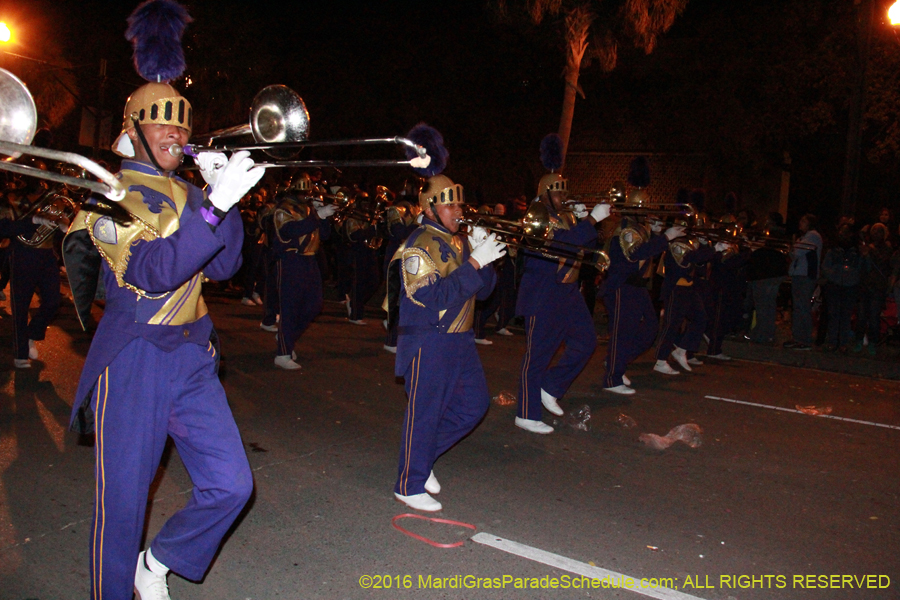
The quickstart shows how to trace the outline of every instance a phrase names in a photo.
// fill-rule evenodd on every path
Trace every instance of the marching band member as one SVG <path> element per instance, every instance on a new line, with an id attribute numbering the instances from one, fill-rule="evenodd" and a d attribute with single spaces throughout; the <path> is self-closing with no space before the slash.
<path id="1" fill-rule="evenodd" d="M 277 206 L 274 197 L 266 200 L 257 217 L 261 233 L 261 260 L 264 272 L 263 318 L 260 324 L 260 329 L 269 332 L 277 332 L 280 309 L 278 295 L 277 260 L 274 247 L 276 236 L 274 226 L 274 213 Z"/>
<path id="2" fill-rule="evenodd" d="M 222 167 L 224 155 L 205 152 L 198 162 L 211 191 L 207 194 L 172 174 L 182 161 L 168 152 L 173 144 L 185 145 L 191 132 L 191 104 L 167 83 L 148 83 L 133 93 L 125 106 L 123 129 L 113 148 L 125 158 L 118 176 L 128 193 L 120 203 L 88 206 L 77 215 L 64 244 L 67 268 L 79 316 L 89 312 L 100 268 L 107 289 L 106 307 L 85 362 L 73 407 L 71 427 L 82 433 L 95 432 L 96 478 L 95 505 L 90 536 L 92 599 L 129 600 L 134 590 L 141 599 L 168 600 L 166 577 L 170 569 L 192 581 L 202 580 L 221 542 L 253 491 L 252 476 L 239 433 L 217 374 L 218 353 L 213 326 L 200 290 L 204 279 L 228 280 L 241 264 L 242 222 L 235 205 L 264 174 L 244 152 L 237 153 Z M 170 435 L 195 486 L 187 505 L 168 519 L 144 552 L 139 552 L 145 524 L 148 491 Z M 142 76 L 151 81 L 176 79 L 185 68 L 179 45 L 176 66 L 164 60 L 151 61 L 161 69 L 152 73 L 144 69 L 150 49 L 137 45 L 139 40 L 156 39 L 165 47 L 154 52 L 170 57 L 177 42 L 147 30 L 147 12 L 166 12 L 167 28 L 181 34 L 189 16 L 179 4 L 155 1 L 141 5 L 129 20 L 128 39 L 136 39 L 136 63 Z"/>
<path id="3" fill-rule="evenodd" d="M 627 395 L 636 393 L 625 373 L 628 364 L 652 346 L 658 330 L 658 319 L 650 297 L 649 289 L 651 284 L 653 259 L 664 252 L 669 241 L 683 234 L 683 228 L 678 227 L 670 228 L 662 235 L 663 221 L 655 217 L 648 217 L 646 225 L 625 217 L 610 241 L 607 252 L 610 260 L 606 278 L 601 286 L 599 294 L 602 298 L 608 314 L 609 340 L 603 386 L 606 391 Z"/>
<path id="4" fill-rule="evenodd" d="M 694 237 L 677 237 L 669 241 L 668 250 L 664 258 L 665 272 L 661 295 L 661 299 L 664 305 L 664 320 L 657 350 L 654 371 L 670 375 L 677 375 L 678 371 L 671 367 L 666 359 L 670 354 L 685 371 L 692 371 L 687 352 L 696 352 L 706 328 L 707 317 L 703 301 L 694 285 L 694 276 L 697 265 L 708 262 L 715 257 L 716 250 L 708 244 L 702 244 Z M 686 319 L 687 323 L 685 331 L 681 333 L 681 326 Z M 698 359 L 692 359 L 695 365 L 703 365 Z"/>
<path id="5" fill-rule="evenodd" d="M 8 231 L 0 235 L 10 238 L 10 304 L 14 325 L 14 367 L 19 368 L 31 368 L 31 361 L 39 358 L 37 342 L 45 339 L 47 327 L 57 314 L 60 304 L 60 271 L 52 234 L 36 245 L 26 243 L 36 231 L 42 218 L 35 213 L 31 218 L 25 218 L 27 213 L 31 212 L 53 192 L 44 180 L 28 178 L 25 189 L 15 192 L 10 204 L 16 219 L 3 228 Z M 29 307 L 37 290 L 40 300 L 39 306 L 29 320 Z M 39 159 L 27 157 L 26 161 L 36 168 L 47 170 L 45 163 Z"/>
<path id="6" fill-rule="evenodd" d="M 459 233 L 459 220 L 462 216 L 463 188 L 445 176 L 437 175 L 430 178 L 419 196 L 424 218 L 421 226 L 412 233 L 397 254 L 401 264 L 403 287 L 400 303 L 400 321 L 395 374 L 403 377 L 408 398 L 395 492 L 395 497 L 409 507 L 424 511 L 439 511 L 443 506 L 430 495 L 439 493 L 440 486 L 433 472 L 434 461 L 476 427 L 488 409 L 489 395 L 484 373 L 475 346 L 472 328 L 475 300 L 488 297 L 496 283 L 496 274 L 488 265 L 505 254 L 505 246 L 492 235 L 477 240 L 475 232 L 467 239 Z"/>
<path id="7" fill-rule="evenodd" d="M 281 318 L 279 322 L 275 365 L 286 370 L 299 370 L 294 349 L 297 340 L 322 310 L 323 302 L 322 278 L 316 255 L 322 240 L 330 234 L 331 224 L 325 220 L 335 212 L 336 206 L 313 202 L 310 197 L 300 195 L 311 191 L 311 180 L 305 173 L 298 176 L 281 197 L 273 214 L 273 247 L 276 263 L 279 302 Z"/>
<path id="8" fill-rule="evenodd" d="M 497 293 L 499 297 L 499 307 L 497 311 L 497 317 L 496 334 L 504 336 L 510 336 L 514 335 L 507 327 L 515 315 L 517 287 L 516 266 L 516 248 L 508 248 L 508 254 L 496 263 L 498 274 Z M 500 217 L 506 217 L 507 209 L 505 203 L 497 203 L 494 208 L 494 215 Z"/>
<path id="9" fill-rule="evenodd" d="M 380 275 L 377 259 L 377 247 L 381 240 L 378 236 L 376 225 L 372 220 L 368 220 L 361 215 L 348 217 L 344 222 L 342 229 L 352 267 L 352 278 L 346 307 L 349 322 L 356 325 L 366 325 L 365 316 L 365 306 L 380 286 Z M 370 203 L 367 195 L 364 191 L 357 198 L 356 203 L 360 210 L 376 215 L 378 202 Z"/>
<path id="10" fill-rule="evenodd" d="M 704 299 L 706 313 L 708 317 L 705 335 L 708 340 L 706 357 L 727 362 L 731 358 L 723 352 L 722 347 L 725 336 L 733 332 L 741 322 L 743 309 L 744 295 L 748 287 L 746 268 L 751 255 L 750 250 L 741 250 L 737 243 L 730 241 L 718 241 L 715 245 L 716 255 L 708 265 L 708 280 L 709 286 L 707 295 Z"/>
<path id="11" fill-rule="evenodd" d="M 580 261 L 550 257 L 534 251 L 526 251 L 523 274 L 517 302 L 516 313 L 525 317 L 526 350 L 521 369 L 516 426 L 534 433 L 549 434 L 554 428 L 542 422 L 542 406 L 555 415 L 564 414 L 557 402 L 588 362 L 596 346 L 596 334 L 591 316 L 579 291 L 578 280 Z M 535 202 L 542 202 L 547 207 L 554 229 L 553 239 L 564 243 L 585 246 L 597 240 L 595 224 L 610 215 L 609 204 L 597 204 L 585 219 L 577 223 L 572 213 L 562 209 L 568 191 L 567 182 L 559 173 L 552 172 L 541 177 Z M 562 145 L 558 135 L 550 134 L 541 143 L 542 162 L 547 169 L 555 171 L 562 167 Z M 563 343 L 566 350 L 554 367 L 550 368 L 550 361 Z"/>

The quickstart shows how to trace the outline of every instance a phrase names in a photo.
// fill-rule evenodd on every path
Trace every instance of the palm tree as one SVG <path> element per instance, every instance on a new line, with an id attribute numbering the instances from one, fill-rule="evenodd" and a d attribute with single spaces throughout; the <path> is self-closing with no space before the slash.
<path id="1" fill-rule="evenodd" d="M 654 49 L 659 36 L 671 27 L 675 19 L 686 7 L 688 0 L 559 0 L 494 0 L 495 11 L 502 17 L 509 17 L 516 13 L 525 14 L 534 25 L 540 25 L 546 17 L 562 17 L 563 30 L 566 53 L 566 64 L 564 74 L 565 86 L 558 134 L 563 140 L 563 156 L 567 151 L 574 113 L 576 94 L 584 95 L 578 83 L 582 66 L 588 66 L 591 60 L 596 60 L 604 71 L 610 71 L 616 67 L 619 40 L 628 40 L 648 54 Z"/>

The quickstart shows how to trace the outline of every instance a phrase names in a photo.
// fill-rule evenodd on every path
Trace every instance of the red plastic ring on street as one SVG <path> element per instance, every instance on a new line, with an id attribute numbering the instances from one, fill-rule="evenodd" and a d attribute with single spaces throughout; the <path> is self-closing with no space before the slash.
<path id="1" fill-rule="evenodd" d="M 478 531 L 475 525 L 452 520 L 428 517 L 416 514 L 408 513 L 394 516 L 391 522 L 393 527 L 407 535 L 437 548 L 453 548 L 458 547 L 464 544 L 466 540 L 462 540 L 458 542 L 447 544 L 440 543 L 414 533 L 398 525 L 397 521 L 404 518 L 411 518 L 428 521 L 436 523 L 452 525 L 468 528 L 474 531 Z"/>

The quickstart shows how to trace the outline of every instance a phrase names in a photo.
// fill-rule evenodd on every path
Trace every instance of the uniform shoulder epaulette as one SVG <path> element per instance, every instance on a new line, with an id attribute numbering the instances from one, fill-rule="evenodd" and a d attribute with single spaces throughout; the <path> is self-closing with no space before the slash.
<path id="1" fill-rule="evenodd" d="M 649 237 L 645 229 L 639 225 L 635 224 L 629 224 L 622 227 L 617 236 L 623 254 L 628 261 L 635 262 L 632 258 L 633 253 L 644 243 L 648 241 Z"/>
<path id="2" fill-rule="evenodd" d="M 699 248 L 699 242 L 693 238 L 677 238 L 669 243 L 669 250 L 671 253 L 674 260 L 679 267 L 683 267 L 683 261 L 686 254 Z"/>

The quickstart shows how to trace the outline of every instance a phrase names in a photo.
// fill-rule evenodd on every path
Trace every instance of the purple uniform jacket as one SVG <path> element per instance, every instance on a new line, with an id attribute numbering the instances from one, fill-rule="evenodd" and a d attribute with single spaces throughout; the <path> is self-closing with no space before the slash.
<path id="1" fill-rule="evenodd" d="M 399 333 L 395 371 L 396 376 L 402 376 L 418 349 L 426 344 L 432 345 L 439 344 L 443 336 L 468 336 L 474 340 L 474 332 L 470 329 L 462 333 L 447 333 L 447 328 L 459 315 L 473 295 L 479 300 L 487 299 L 496 284 L 496 271 L 488 267 L 476 269 L 468 262 L 469 254 L 468 243 L 463 239 L 462 264 L 444 277 L 438 277 L 431 283 L 416 290 L 413 295 L 416 301 L 411 300 L 405 290 L 401 289 Z M 406 247 L 414 246 L 417 237 L 428 232 L 426 225 L 446 232 L 440 225 L 426 218 L 421 226 L 412 233 L 407 241 Z M 439 252 L 432 260 L 446 262 L 450 256 Z"/>
<path id="2" fill-rule="evenodd" d="M 697 265 L 708 262 L 714 258 L 716 254 L 715 250 L 712 246 L 708 245 L 701 245 L 698 249 L 687 252 L 682 259 L 681 265 L 678 264 L 673 256 L 671 251 L 666 253 L 665 259 L 665 273 L 664 280 L 661 291 L 661 299 L 664 300 L 669 296 L 677 285 L 679 280 L 683 279 L 688 283 L 693 283 L 695 270 Z"/>
<path id="3" fill-rule="evenodd" d="M 641 244 L 633 250 L 630 260 L 625 256 L 618 236 L 611 240 L 608 251 L 610 262 L 606 278 L 597 295 L 601 296 L 613 294 L 626 283 L 635 282 L 645 274 L 641 271 L 649 267 L 646 261 L 661 254 L 667 248 L 668 240 L 665 235 L 652 234 L 649 240 Z"/>
<path id="4" fill-rule="evenodd" d="M 199 210 L 205 198 L 204 191 L 187 183 L 188 190 L 187 201 L 179 218 L 179 228 L 170 235 L 149 241 L 140 241 L 133 246 L 124 279 L 127 283 L 157 297 L 176 290 L 200 271 L 211 280 L 228 280 L 240 268 L 243 237 L 242 221 L 237 209 L 229 210 L 222 222 L 215 229 L 205 221 Z M 171 351 L 188 342 L 204 346 L 210 343 L 213 325 L 208 314 L 192 322 L 179 325 L 161 325 L 147 324 L 148 318 L 160 310 L 166 299 L 141 298 L 127 287 L 120 287 L 108 264 L 102 261 L 102 272 L 106 289 L 106 306 L 86 359 L 77 390 L 70 425 L 74 429 L 83 431 L 85 425 L 92 426 L 91 414 L 79 424 L 79 413 L 89 406 L 90 394 L 100 374 L 130 342 L 136 339 L 148 341 L 164 351 Z M 125 160 L 121 171 L 131 170 L 148 175 L 160 175 L 152 166 Z M 162 374 L 147 374 L 153 378 Z"/>
<path id="5" fill-rule="evenodd" d="M 537 252 L 526 251 L 523 273 L 519 288 L 516 310 L 516 315 L 535 315 L 544 303 L 561 303 L 572 295 L 579 295 L 577 276 L 572 283 L 562 283 L 561 279 L 575 262 L 569 259 L 563 261 L 558 258 L 545 256 Z M 552 240 L 580 246 L 588 246 L 597 239 L 597 232 L 593 224 L 587 220 L 583 220 L 570 229 L 556 229 Z M 552 217 L 558 217 L 552 209 L 548 209 Z"/>

